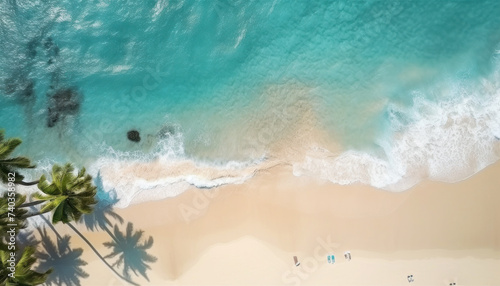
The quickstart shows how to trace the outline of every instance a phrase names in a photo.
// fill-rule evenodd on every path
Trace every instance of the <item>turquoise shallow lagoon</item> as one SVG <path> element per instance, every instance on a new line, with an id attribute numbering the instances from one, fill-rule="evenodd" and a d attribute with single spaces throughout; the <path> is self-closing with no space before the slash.
<path id="1" fill-rule="evenodd" d="M 189 162 L 195 166 L 170 178 L 159 178 L 157 184 L 180 182 L 207 187 L 244 180 L 271 160 L 293 165 L 294 175 L 317 177 L 343 184 L 359 182 L 390 190 L 405 190 L 425 178 L 446 181 L 462 180 L 499 159 L 500 127 L 500 2 L 494 0 L 472 1 L 291 1 L 187 0 L 127 1 L 98 0 L 94 1 L 4 1 L 0 5 L 0 125 L 9 136 L 19 136 L 25 141 L 19 151 L 33 158 L 41 169 L 53 162 L 72 161 L 88 167 L 95 173 L 104 166 L 159 160 L 168 168 L 179 168 L 171 162 Z M 141 133 L 141 143 L 127 141 L 126 134 L 131 128 Z M 215 169 L 217 176 L 206 176 L 196 170 Z M 301 155 L 283 156 L 276 148 L 294 150 L 284 153 Z M 322 132 L 322 140 L 316 140 L 314 130 Z M 227 180 L 219 179 L 229 172 Z"/>

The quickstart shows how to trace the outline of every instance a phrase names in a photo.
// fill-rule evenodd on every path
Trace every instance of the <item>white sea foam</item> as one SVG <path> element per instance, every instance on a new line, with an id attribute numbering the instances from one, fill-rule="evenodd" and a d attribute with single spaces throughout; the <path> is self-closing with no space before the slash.
<path id="1" fill-rule="evenodd" d="M 111 159 L 101 159 L 98 164 L 103 180 L 103 187 L 108 191 L 114 189 L 117 193 L 119 200 L 117 207 L 125 207 L 133 203 L 162 199 L 177 196 L 193 186 L 200 189 L 204 189 L 216 187 L 227 184 L 240 184 L 252 177 L 256 169 L 251 167 L 230 169 L 219 166 L 204 166 L 193 161 L 189 160 L 173 160 L 167 164 L 163 163 L 159 160 L 147 163 L 129 162 Z"/>
<path id="2" fill-rule="evenodd" d="M 119 201 L 115 207 L 123 208 L 131 204 L 177 196 L 191 187 L 202 189 L 212 188 L 227 184 L 240 184 L 252 177 L 263 161 L 259 160 L 244 162 L 231 161 L 223 163 L 215 163 L 201 162 L 190 158 L 184 153 L 182 133 L 176 131 L 175 135 L 160 140 L 156 151 L 148 155 L 138 152 L 117 152 L 110 147 L 106 147 L 106 156 L 99 159 L 89 168 L 89 172 L 95 176 L 98 172 L 102 177 L 104 189 L 108 191 L 112 190 L 116 191 Z"/>
<path id="3" fill-rule="evenodd" d="M 500 158 L 500 88 L 496 81 L 484 80 L 473 94 L 461 86 L 453 88 L 443 88 L 442 91 L 449 100 L 439 101 L 425 99 L 423 91 L 415 92 L 413 105 L 408 107 L 391 103 L 386 104 L 389 126 L 384 134 L 377 141 L 378 148 L 369 152 L 355 151 L 351 150 L 338 154 L 317 147 L 309 152 L 303 160 L 293 162 L 293 175 L 318 177 L 339 184 L 361 183 L 392 191 L 404 191 L 426 178 L 448 182 L 452 182 L 464 179 L 484 168 Z M 106 156 L 94 163 L 90 169 L 92 175 L 101 172 L 105 189 L 116 191 L 120 200 L 116 207 L 125 207 L 131 204 L 177 196 L 191 187 L 203 189 L 216 187 L 227 184 L 240 184 L 251 178 L 258 170 L 276 165 L 277 161 L 262 158 L 254 161 L 242 162 L 233 161 L 224 163 L 200 162 L 186 155 L 184 149 L 182 134 L 177 127 L 175 134 L 159 141 L 156 150 L 147 154 L 139 152 L 119 152 L 107 147 Z"/>
<path id="4" fill-rule="evenodd" d="M 461 85 L 440 89 L 449 100 L 439 101 L 426 99 L 424 91 L 415 92 L 413 105 L 409 106 L 386 103 L 389 126 L 384 134 L 377 141 L 378 148 L 370 152 L 365 152 L 349 150 L 339 154 L 317 147 L 299 160 L 293 162 L 293 174 L 297 176 L 310 176 L 324 179 L 339 184 L 361 183 L 392 191 L 406 190 L 426 178 L 448 182 L 452 182 L 464 179 L 484 168 L 500 158 L 500 85 L 498 81 L 485 79 L 473 92 Z M 128 152 L 118 151 L 106 145 L 101 146 L 100 153 L 106 154 L 91 165 L 88 171 L 94 176 L 100 173 L 105 191 L 115 190 L 120 201 L 116 206 L 122 208 L 131 204 L 174 197 L 193 187 L 201 189 L 212 188 L 228 184 L 240 184 L 251 178 L 259 170 L 278 164 L 278 160 L 288 160 L 292 158 L 278 158 L 274 161 L 262 158 L 250 161 L 202 162 L 186 155 L 184 148 L 184 138 L 179 126 L 175 126 L 172 134 L 166 134 L 154 144 L 153 151 L 144 152 L 140 151 Z M 37 162 L 38 170 L 48 174 L 53 161 Z M 493 78 L 500 78 L 496 73 Z"/>
<path id="5" fill-rule="evenodd" d="M 441 90 L 449 100 L 434 102 L 416 94 L 413 106 L 406 108 L 392 104 L 387 105 L 390 127 L 385 135 L 378 140 L 379 151 L 370 152 L 347 151 L 337 156 L 325 151 L 315 156 L 312 151 L 303 161 L 294 164 L 293 171 L 294 175 L 319 177 L 340 184 L 361 183 L 392 191 L 406 190 L 425 178 L 438 181 L 453 182 L 465 179 L 499 159 L 500 155 L 500 90 L 498 81 L 485 79 L 473 93 L 461 85 Z"/>

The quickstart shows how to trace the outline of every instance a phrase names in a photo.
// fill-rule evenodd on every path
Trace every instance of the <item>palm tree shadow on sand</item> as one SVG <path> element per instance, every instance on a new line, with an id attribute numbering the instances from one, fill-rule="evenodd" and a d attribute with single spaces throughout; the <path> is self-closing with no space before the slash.
<path id="1" fill-rule="evenodd" d="M 105 230 L 108 234 L 112 235 L 108 227 L 113 225 L 109 218 L 111 217 L 119 222 L 120 224 L 123 223 L 123 218 L 117 214 L 113 211 L 113 207 L 119 200 L 114 189 L 107 191 L 104 188 L 102 178 L 99 172 L 94 180 L 94 183 L 97 188 L 96 198 L 97 204 L 93 206 L 93 210 L 91 213 L 83 215 L 81 220 L 90 231 L 96 231 L 100 229 Z"/>
<path id="2" fill-rule="evenodd" d="M 102 230 L 106 231 L 113 241 L 104 243 L 105 246 L 112 249 L 112 252 L 103 258 L 108 259 L 118 257 L 112 266 L 122 269 L 124 277 L 131 280 L 131 271 L 137 276 L 141 275 L 149 281 L 146 272 L 150 267 L 148 263 L 156 262 L 157 258 L 147 253 L 147 249 L 151 248 L 153 244 L 153 238 L 149 237 L 145 242 L 141 243 L 143 231 L 133 231 L 133 224 L 128 221 L 126 233 L 121 233 L 117 224 L 112 221 L 118 221 L 121 225 L 124 221 L 123 218 L 113 211 L 113 207 L 119 200 L 114 189 L 106 192 L 101 176 L 99 172 L 93 181 L 97 189 L 96 197 L 97 203 L 93 208 L 93 212 L 82 216 L 81 222 L 91 231 L 97 231 Z"/>
<path id="3" fill-rule="evenodd" d="M 16 244 L 20 249 L 24 249 L 27 246 L 33 245 L 37 245 L 39 242 L 36 238 L 32 230 L 29 230 L 25 229 L 21 231 L 17 234 L 16 240 Z"/>
<path id="4" fill-rule="evenodd" d="M 38 251 L 36 254 L 40 261 L 38 269 L 44 271 L 51 269 L 55 270 L 47 277 L 46 285 L 58 285 L 79 286 L 81 277 L 84 279 L 90 276 L 81 268 L 87 264 L 87 263 L 80 258 L 83 252 L 82 248 L 71 249 L 69 245 L 70 243 L 70 236 L 66 235 L 54 243 L 50 237 L 48 236 L 45 228 L 41 229 L 39 227 L 38 231 L 40 235 L 42 251 Z"/>
<path id="5" fill-rule="evenodd" d="M 99 172 L 95 178 L 94 183 L 97 189 L 96 195 L 95 197 L 97 201 L 93 208 L 92 212 L 88 214 L 84 214 L 79 222 L 81 222 L 86 226 L 87 230 L 96 231 L 103 230 L 107 232 L 109 236 L 115 240 L 115 238 L 109 227 L 112 228 L 113 224 L 110 218 L 117 220 L 121 225 L 124 221 L 122 217 L 113 211 L 113 207 L 119 200 L 117 197 L 116 191 L 113 189 L 107 192 L 104 188 L 102 178 Z"/>
<path id="6" fill-rule="evenodd" d="M 150 235 L 146 241 L 142 242 L 141 241 L 143 230 L 135 231 L 133 229 L 133 224 L 129 222 L 124 233 L 120 232 L 117 225 L 114 228 L 114 239 L 110 242 L 103 243 L 106 247 L 112 249 L 112 252 L 104 258 L 117 258 L 113 265 L 117 267 L 122 267 L 124 276 L 130 279 L 131 270 L 136 276 L 142 275 L 148 282 L 149 280 L 145 271 L 152 268 L 147 264 L 156 262 L 157 258 L 147 253 L 147 249 L 151 248 L 153 244 L 153 239 Z"/>

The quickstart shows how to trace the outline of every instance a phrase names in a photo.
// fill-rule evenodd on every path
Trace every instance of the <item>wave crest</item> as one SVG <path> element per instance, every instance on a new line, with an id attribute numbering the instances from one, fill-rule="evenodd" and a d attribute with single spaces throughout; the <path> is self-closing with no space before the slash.
<path id="1" fill-rule="evenodd" d="M 414 104 L 407 108 L 393 104 L 387 104 L 389 127 L 385 135 L 376 142 L 378 146 L 373 152 L 347 151 L 337 156 L 327 151 L 321 154 L 310 152 L 303 161 L 294 164 L 293 175 L 318 177 L 339 184 L 361 183 L 392 191 L 406 190 L 425 178 L 447 182 L 455 182 L 467 178 L 500 158 L 500 90 L 497 83 L 484 80 L 473 94 L 459 86 L 445 92 L 448 100 L 437 103 L 415 94 Z"/>

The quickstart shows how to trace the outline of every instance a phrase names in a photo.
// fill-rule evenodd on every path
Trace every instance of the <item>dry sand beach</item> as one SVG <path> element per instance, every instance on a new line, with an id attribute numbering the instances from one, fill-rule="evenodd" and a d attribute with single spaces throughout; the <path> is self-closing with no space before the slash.
<path id="1" fill-rule="evenodd" d="M 91 286 L 128 284 L 116 271 L 127 271 L 139 285 L 445 285 L 500 285 L 500 0 L 370 1 L 337 0 L 255 1 L 224 0 L 76 1 L 29 0 L 25 1 L 0 1 L 0 130 L 0 174 L 2 194 L 7 193 L 3 209 L 4 223 L 13 222 L 13 183 L 22 195 L 42 191 L 48 196 L 31 196 L 27 205 L 21 195 L 15 207 L 29 212 L 16 212 L 17 219 L 27 217 L 30 230 L 44 222 L 41 216 L 52 219 L 57 230 L 33 231 L 40 241 L 32 241 L 29 231 L 16 231 L 19 245 L 37 247 L 33 269 L 53 272 L 46 277 L 21 275 L 22 279 L 39 279 L 35 283 Z M 110 214 L 111 208 L 125 220 L 118 230 L 129 233 L 129 241 L 109 231 L 120 220 Z M 76 226 L 103 256 L 115 251 L 104 263 L 72 226 Z M 144 234 L 140 243 L 135 242 L 129 224 Z M 0 240 L 12 239 L 15 226 L 0 235 Z M 59 232 L 72 237 L 67 248 L 69 238 L 49 239 Z M 72 169 L 69 163 L 80 173 L 75 178 L 69 175 Z M 125 263 L 107 267 L 126 255 Z M 140 256 L 158 258 L 155 262 L 140 260 Z M 150 268 L 143 277 L 145 262 Z"/>
<path id="2" fill-rule="evenodd" d="M 141 278 L 134 279 L 141 284 L 156 285 L 408 285 L 407 276 L 413 274 L 414 282 L 410 285 L 448 285 L 454 281 L 458 285 L 500 285 L 500 191 L 500 163 L 496 163 L 470 178 L 457 183 L 424 181 L 408 191 L 393 193 L 360 185 L 341 186 L 305 177 L 293 177 L 288 166 L 278 166 L 260 173 L 244 184 L 223 186 L 212 190 L 192 189 L 174 198 L 134 205 L 117 211 L 125 220 L 133 222 L 135 229 L 143 229 L 146 235 L 154 236 L 154 244 L 150 253 L 159 259 L 148 272 L 150 283 Z M 90 263 L 84 268 L 90 275 L 84 285 L 126 285 L 118 278 L 112 275 L 91 251 L 85 251 L 83 259 Z M 106 233 L 85 233 L 101 251 L 106 252 L 101 243 L 108 239 Z M 88 247 L 75 236 L 72 247 Z M 349 249 L 353 259 L 347 262 L 342 255 Z M 335 255 L 336 263 L 332 265 L 326 261 L 329 254 Z M 300 267 L 294 267 L 293 256 L 297 256 L 301 263 Z M 70 234 L 61 224 L 60 231 Z"/>

